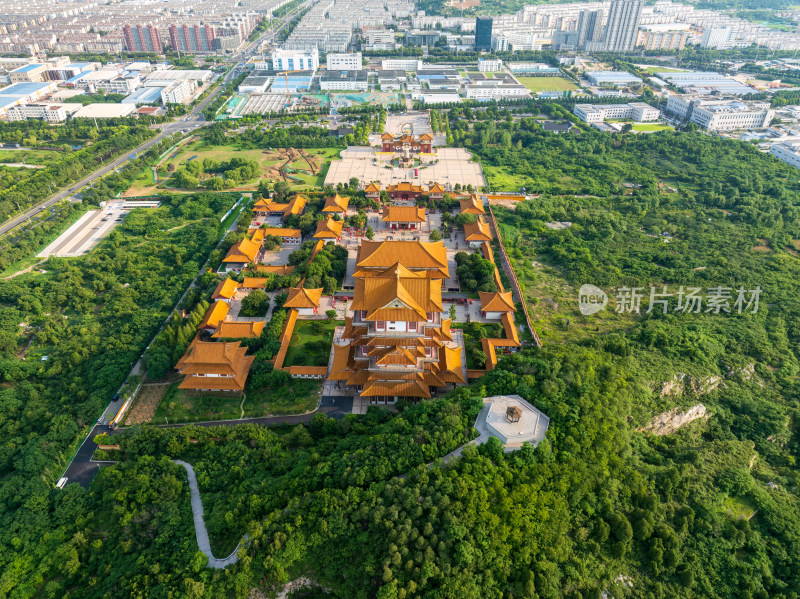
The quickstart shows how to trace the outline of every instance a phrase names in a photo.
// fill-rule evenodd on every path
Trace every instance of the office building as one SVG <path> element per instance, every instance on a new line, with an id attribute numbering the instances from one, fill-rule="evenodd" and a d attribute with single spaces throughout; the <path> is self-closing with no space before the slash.
<path id="1" fill-rule="evenodd" d="M 616 52 L 623 52 L 632 51 L 636 44 L 642 8 L 644 0 L 612 0 L 607 21 L 603 47 L 605 51 Z"/>
<path id="2" fill-rule="evenodd" d="M 769 102 L 758 101 L 752 102 L 746 102 L 736 99 L 715 98 L 705 95 L 686 95 L 672 94 L 668 100 L 666 111 L 672 114 L 709 130 L 718 131 L 726 131 L 742 129 L 761 128 L 769 126 L 774 116 L 774 112 L 770 107 Z"/>
<path id="3" fill-rule="evenodd" d="M 331 71 L 337 71 L 362 70 L 362 56 L 361 52 L 356 52 L 354 53 L 331 53 L 326 56 L 326 68 Z"/>
<path id="4" fill-rule="evenodd" d="M 601 123 L 608 119 L 629 119 L 638 122 L 656 121 L 660 116 L 660 110 L 640 101 L 626 104 L 576 104 L 574 108 L 574 114 L 583 121 L 589 123 Z"/>
<path id="5" fill-rule="evenodd" d="M 591 85 L 602 87 L 624 87 L 634 85 L 638 85 L 642 83 L 642 79 L 624 71 L 608 71 L 588 71 L 583 74 Z"/>
<path id="6" fill-rule="evenodd" d="M 478 59 L 478 72 L 494 72 L 501 71 L 502 67 L 502 60 L 496 59 Z"/>
<path id="7" fill-rule="evenodd" d="M 492 48 L 492 35 L 493 21 L 492 17 L 478 16 L 476 17 L 475 32 L 475 49 L 478 51 L 490 51 Z"/>
<path id="8" fill-rule="evenodd" d="M 65 121 L 68 115 L 75 112 L 82 106 L 78 104 L 69 105 L 59 104 L 28 104 L 10 107 L 6 112 L 7 117 L 9 121 L 22 121 L 32 119 L 43 120 L 48 123 L 59 123 Z"/>
<path id="9" fill-rule="evenodd" d="M 367 73 L 364 70 L 338 71 L 325 70 L 320 76 L 319 84 L 322 91 L 368 91 Z"/>
<path id="10" fill-rule="evenodd" d="M 319 68 L 319 52 L 316 47 L 308 50 L 286 50 L 278 49 L 274 50 L 271 56 L 272 66 L 275 71 L 309 70 L 313 71 Z"/>
<path id="11" fill-rule="evenodd" d="M 157 28 L 151 25 L 142 26 L 138 25 L 132 26 L 126 25 L 122 28 L 127 52 L 151 52 L 160 54 L 163 50 L 163 46 L 159 32 Z"/>

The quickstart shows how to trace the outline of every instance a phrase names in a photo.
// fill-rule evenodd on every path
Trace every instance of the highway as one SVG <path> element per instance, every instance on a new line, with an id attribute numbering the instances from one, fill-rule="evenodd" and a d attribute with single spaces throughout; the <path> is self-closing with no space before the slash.
<path id="1" fill-rule="evenodd" d="M 153 126 L 154 129 L 159 129 L 160 133 L 137 147 L 127 151 L 115 160 L 101 167 L 75 183 L 63 189 L 20 214 L 8 220 L 0 226 L 0 237 L 52 207 L 57 203 L 77 193 L 82 189 L 128 162 L 132 154 L 137 156 L 171 135 L 182 132 L 190 134 L 199 128 L 211 124 L 203 118 L 202 112 L 225 88 L 237 72 L 236 65 L 249 59 L 261 43 L 268 38 L 276 36 L 305 8 L 318 0 L 308 0 L 284 17 L 258 38 L 249 44 L 238 54 L 233 57 L 233 65 L 220 80 L 216 88 L 194 107 L 190 114 L 171 122 Z"/>

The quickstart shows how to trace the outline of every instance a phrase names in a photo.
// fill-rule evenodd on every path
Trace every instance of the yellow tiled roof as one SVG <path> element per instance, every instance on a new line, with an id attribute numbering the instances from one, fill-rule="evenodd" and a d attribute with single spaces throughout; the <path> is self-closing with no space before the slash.
<path id="1" fill-rule="evenodd" d="M 426 209 L 423 207 L 419 208 L 414 206 L 383 206 L 382 222 L 407 222 L 422 223 L 426 222 Z"/>
<path id="2" fill-rule="evenodd" d="M 218 300 L 208 309 L 198 328 L 217 328 L 220 322 L 224 320 L 228 314 L 230 309 L 229 304 L 221 300 Z"/>
<path id="3" fill-rule="evenodd" d="M 223 260 L 224 263 L 246 263 L 255 262 L 259 251 L 261 247 L 259 243 L 254 243 L 250 240 L 245 238 L 232 246 Z"/>
<path id="4" fill-rule="evenodd" d="M 246 289 L 264 289 L 266 285 L 268 278 L 252 277 L 244 277 L 242 287 Z"/>
<path id="5" fill-rule="evenodd" d="M 516 312 L 511 292 L 483 292 L 479 291 L 479 295 L 481 304 L 481 310 L 485 312 Z"/>
<path id="6" fill-rule="evenodd" d="M 285 308 L 318 308 L 319 306 L 323 288 L 313 289 L 306 289 L 302 288 L 292 288 L 288 290 L 288 297 L 284 305 Z"/>
<path id="7" fill-rule="evenodd" d="M 335 196 L 326 198 L 325 204 L 321 212 L 331 212 L 346 213 L 350 199 L 349 197 L 342 197 L 337 193 Z"/>
<path id="8" fill-rule="evenodd" d="M 489 225 L 479 216 L 475 223 L 464 223 L 465 240 L 469 242 L 476 241 L 488 241 L 492 239 L 491 231 Z"/>
<path id="9" fill-rule="evenodd" d="M 380 186 L 373 182 L 371 182 L 365 187 L 364 192 L 369 193 L 380 192 L 381 188 Z"/>
<path id="10" fill-rule="evenodd" d="M 253 360 L 254 356 L 245 356 L 246 348 L 240 346 L 240 342 L 203 342 L 196 337 L 187 349 L 186 353 L 176 365 L 176 369 L 186 376 L 178 388 L 187 389 L 206 389 L 242 391 Z M 221 375 L 213 377 L 205 376 L 210 374 Z"/>
<path id="11" fill-rule="evenodd" d="M 228 338 L 232 339 L 245 338 L 259 338 L 265 325 L 265 321 L 223 321 L 212 335 L 211 338 Z"/>
<path id="12" fill-rule="evenodd" d="M 241 286 L 241 284 L 233 279 L 228 278 L 219 283 L 212 295 L 212 299 L 216 300 L 221 298 L 230 299 L 234 296 L 236 292 Z"/>
<path id="13" fill-rule="evenodd" d="M 334 220 L 332 216 L 329 216 L 326 220 L 317 222 L 317 229 L 314 238 L 321 238 L 336 239 L 341 238 L 344 221 L 342 220 L 338 221 Z"/>
<path id="14" fill-rule="evenodd" d="M 358 268 L 387 268 L 399 262 L 411 270 L 424 269 L 444 269 L 445 278 L 449 277 L 446 249 L 442 241 L 434 242 L 410 241 L 373 241 L 363 240 L 358 250 L 356 263 Z"/>
<path id="15" fill-rule="evenodd" d="M 475 193 L 467 197 L 463 197 L 459 199 L 460 211 L 463 214 L 485 215 L 485 209 Z"/>

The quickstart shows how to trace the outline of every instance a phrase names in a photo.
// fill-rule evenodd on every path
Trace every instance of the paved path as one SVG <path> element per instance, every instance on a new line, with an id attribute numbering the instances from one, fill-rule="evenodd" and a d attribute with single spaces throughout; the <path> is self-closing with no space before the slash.
<path id="1" fill-rule="evenodd" d="M 174 463 L 184 467 L 187 473 L 191 497 L 191 503 L 196 536 L 198 547 L 208 558 L 208 567 L 219 569 L 224 568 L 239 561 L 237 553 L 245 537 L 240 542 L 231 554 L 227 557 L 223 559 L 215 558 L 211 550 L 209 539 L 204 519 L 204 511 L 193 467 L 188 463 L 181 460 L 173 460 Z"/>
<path id="2" fill-rule="evenodd" d="M 353 398 L 344 396 L 323 396 L 317 409 L 313 413 L 283 416 L 271 416 L 230 420 L 158 425 L 158 428 L 176 428 L 190 426 L 210 427 L 217 426 L 235 426 L 245 424 L 254 424 L 264 426 L 292 425 L 310 422 L 314 415 L 319 412 L 335 419 L 340 419 L 352 412 Z M 98 462 L 90 460 L 97 447 L 93 440 L 96 435 L 104 433 L 110 436 L 121 434 L 128 429 L 109 430 L 107 424 L 96 424 L 84 440 L 75 456 L 63 474 L 68 479 L 67 484 L 75 482 L 87 488 L 101 466 L 116 463 L 114 462 Z"/>

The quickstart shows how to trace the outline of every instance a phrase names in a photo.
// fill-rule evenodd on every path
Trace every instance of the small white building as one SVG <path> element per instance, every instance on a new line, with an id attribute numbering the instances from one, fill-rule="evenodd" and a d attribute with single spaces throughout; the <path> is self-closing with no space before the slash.
<path id="1" fill-rule="evenodd" d="M 50 123 L 59 123 L 65 121 L 67 116 L 72 114 L 81 108 L 81 104 L 73 104 L 69 105 L 61 104 L 48 104 L 31 104 L 15 106 L 8 109 L 7 114 L 9 121 L 22 121 L 32 119 L 40 119 Z"/>
<path id="2" fill-rule="evenodd" d="M 800 169 L 800 143 L 794 142 L 785 142 L 772 145 L 770 149 L 770 154 L 771 154 L 780 160 L 796 168 Z"/>
<path id="3" fill-rule="evenodd" d="M 330 71 L 344 71 L 361 70 L 363 65 L 361 52 L 355 52 L 353 53 L 331 53 L 326 56 L 326 68 Z"/>
<path id="4" fill-rule="evenodd" d="M 484 82 L 480 84 L 472 84 L 464 86 L 466 99 L 491 100 L 507 98 L 525 98 L 530 97 L 530 92 L 524 85 L 504 83 L 490 84 Z"/>
<path id="5" fill-rule="evenodd" d="M 607 119 L 627 119 L 639 122 L 645 122 L 658 120 L 660 116 L 659 110 L 643 102 L 634 102 L 623 104 L 576 104 L 574 108 L 574 114 L 583 121 L 589 123 L 599 123 L 603 122 Z"/>
<path id="6" fill-rule="evenodd" d="M 484 406 L 475 422 L 475 427 L 480 433 L 477 443 L 485 442 L 491 436 L 498 438 L 503 444 L 507 453 L 521 448 L 524 443 L 529 443 L 535 446 L 545 438 L 549 425 L 549 418 L 543 413 L 519 395 L 510 395 L 506 396 L 495 396 L 484 398 Z"/>
<path id="7" fill-rule="evenodd" d="M 478 68 L 479 72 L 496 72 L 502 70 L 502 60 L 498 59 L 478 59 Z"/>

